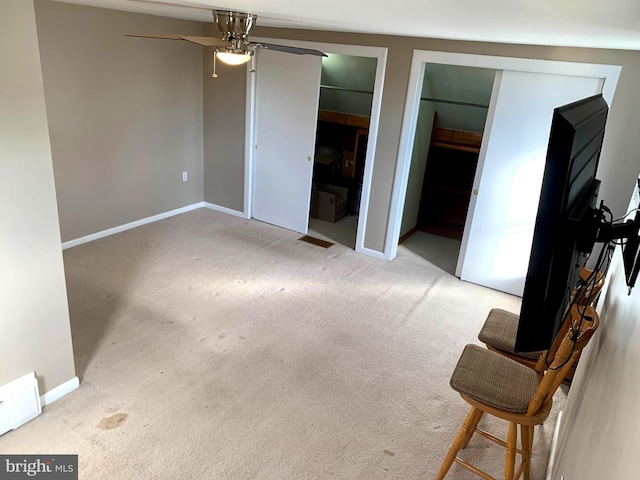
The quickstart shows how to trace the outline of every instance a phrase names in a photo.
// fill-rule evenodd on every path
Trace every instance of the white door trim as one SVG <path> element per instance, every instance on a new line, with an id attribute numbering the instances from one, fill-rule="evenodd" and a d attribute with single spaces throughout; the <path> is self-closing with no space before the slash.
<path id="1" fill-rule="evenodd" d="M 385 258 L 392 260 L 397 254 L 398 244 L 416 126 L 421 91 L 426 63 L 433 63 L 527 72 L 602 78 L 604 79 L 603 98 L 611 105 L 622 67 L 611 65 L 589 64 L 547 60 L 503 57 L 419 50 L 414 49 L 402 126 L 397 163 L 392 190 L 391 204 L 384 249 Z M 457 271 L 461 268 L 461 261 L 459 260 Z M 465 258 L 462 250 L 460 258 Z M 470 217 L 466 216 L 469 224 Z"/>
<path id="2" fill-rule="evenodd" d="M 252 62 L 249 62 L 246 66 L 246 91 L 245 114 L 245 148 L 244 173 L 243 218 L 250 219 L 252 215 L 253 183 L 254 149 L 255 141 L 255 98 L 256 84 L 255 75 L 250 71 Z"/>
<path id="3" fill-rule="evenodd" d="M 376 47 L 278 39 L 259 37 L 252 37 L 252 41 L 261 41 L 305 48 L 316 49 L 328 53 L 377 58 L 377 65 L 372 104 L 362 189 L 355 250 L 360 253 L 371 255 L 371 250 L 364 247 L 366 220 L 368 215 L 371 185 L 378 132 L 388 48 L 384 47 Z M 245 149 L 244 212 L 247 218 L 251 218 L 253 197 L 252 192 L 254 169 L 254 136 L 255 106 L 255 76 L 249 72 L 249 67 L 247 67 L 247 101 Z"/>

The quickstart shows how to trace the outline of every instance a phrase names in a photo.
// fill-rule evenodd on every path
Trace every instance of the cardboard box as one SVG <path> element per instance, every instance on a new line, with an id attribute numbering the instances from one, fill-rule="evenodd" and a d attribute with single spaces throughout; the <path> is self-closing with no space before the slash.
<path id="1" fill-rule="evenodd" d="M 348 188 L 330 184 L 319 183 L 314 187 L 320 191 L 332 193 L 341 199 L 347 201 L 348 195 Z"/>
<path id="2" fill-rule="evenodd" d="M 323 191 L 320 184 L 312 190 L 311 217 L 334 223 L 344 217 L 346 213 L 346 193 L 340 191 L 341 194 L 345 193 L 345 198 L 341 198 L 336 192 Z M 346 191 L 347 189 L 343 187 L 335 187 Z M 334 187 L 330 185 L 322 185 L 322 187 Z"/>

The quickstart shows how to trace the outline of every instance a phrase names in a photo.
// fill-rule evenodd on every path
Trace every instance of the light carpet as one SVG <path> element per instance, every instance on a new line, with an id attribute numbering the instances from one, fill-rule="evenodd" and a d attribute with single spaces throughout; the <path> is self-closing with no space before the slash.
<path id="1" fill-rule="evenodd" d="M 519 298 L 460 281 L 401 245 L 397 259 L 388 262 L 361 255 L 339 244 L 325 249 L 296 240 L 301 235 L 262 223 L 200 209 L 74 248 L 64 253 L 77 372 L 81 379 L 80 388 L 46 408 L 40 417 L 0 438 L 0 451 L 7 453 L 78 453 L 81 479 L 433 479 L 467 411 L 467 404 L 449 386 L 449 378 L 465 344 L 473 342 L 491 307 L 518 311 Z M 461 454 L 499 477 L 503 468 L 504 450 L 476 435 Z M 554 411 L 544 427 L 536 430 L 532 479 L 543 479 L 556 415 L 565 395 L 559 391 Z M 497 420 L 483 419 L 482 426 L 504 437 L 507 426 Z M 447 479 L 477 478 L 455 464 Z"/>

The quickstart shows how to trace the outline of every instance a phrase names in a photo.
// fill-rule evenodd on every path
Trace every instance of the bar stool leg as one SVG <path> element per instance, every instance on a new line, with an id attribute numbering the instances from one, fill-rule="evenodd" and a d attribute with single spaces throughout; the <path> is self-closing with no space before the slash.
<path id="1" fill-rule="evenodd" d="M 484 412 L 474 407 L 472 407 L 459 430 L 455 439 L 443 462 L 437 475 L 435 480 L 442 480 L 449 470 L 461 448 L 468 443 L 475 430 L 475 426 Z"/>
<path id="2" fill-rule="evenodd" d="M 513 422 L 510 422 L 507 440 L 507 448 L 505 466 L 505 480 L 513 480 L 515 472 L 515 460 L 517 444 L 517 424 Z"/>
<path id="3" fill-rule="evenodd" d="M 484 413 L 482 410 L 476 409 L 477 411 L 477 415 L 474 419 L 472 424 L 470 426 L 470 433 L 466 438 L 464 443 L 462 444 L 461 449 L 465 449 L 468 444 L 468 443 L 472 437 L 476 429 L 478 424 Z"/>
<path id="4" fill-rule="evenodd" d="M 530 465 L 532 446 L 531 441 L 532 437 L 531 432 L 533 428 L 532 426 L 521 425 L 522 448 L 523 450 L 523 468 L 524 480 L 530 480 Z"/>

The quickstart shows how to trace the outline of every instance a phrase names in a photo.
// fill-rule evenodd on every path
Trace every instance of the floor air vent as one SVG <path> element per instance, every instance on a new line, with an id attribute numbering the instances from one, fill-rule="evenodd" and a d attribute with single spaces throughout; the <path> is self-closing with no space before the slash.
<path id="1" fill-rule="evenodd" d="M 325 248 L 328 248 L 336 244 L 328 241 L 327 241 L 314 237 L 307 235 L 304 236 L 299 238 L 298 240 L 315 245 Z"/>

